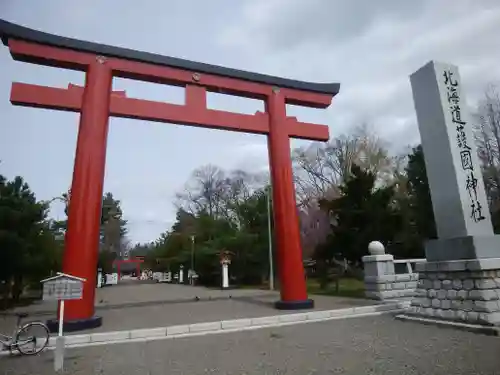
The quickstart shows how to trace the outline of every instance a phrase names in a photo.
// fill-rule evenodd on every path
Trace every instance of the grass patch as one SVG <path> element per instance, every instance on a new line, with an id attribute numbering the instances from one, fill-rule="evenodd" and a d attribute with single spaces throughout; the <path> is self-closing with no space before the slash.
<path id="1" fill-rule="evenodd" d="M 307 279 L 307 285 L 308 293 L 312 294 L 334 296 L 348 297 L 355 298 L 365 298 L 364 294 L 365 290 L 363 281 L 353 278 L 341 278 L 339 281 L 339 289 L 338 294 L 336 291 L 335 282 L 331 282 L 325 289 L 321 289 L 319 285 L 319 281 L 316 279 Z"/>

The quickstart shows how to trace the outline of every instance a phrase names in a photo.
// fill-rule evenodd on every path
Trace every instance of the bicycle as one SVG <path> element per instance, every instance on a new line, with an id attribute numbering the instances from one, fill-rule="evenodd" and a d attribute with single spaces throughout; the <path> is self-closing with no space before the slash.
<path id="1" fill-rule="evenodd" d="M 22 355 L 35 355 L 41 352 L 48 344 L 50 335 L 48 327 L 41 322 L 37 321 L 27 323 L 22 326 L 20 324 L 22 319 L 27 317 L 28 313 L 16 313 L 17 319 L 17 324 L 11 337 L 0 333 L 0 343 L 4 350 L 9 350 L 11 355 L 16 348 Z M 26 345 L 31 345 L 32 349 L 30 351 Z M 39 334 L 35 331 L 39 329 Z"/>

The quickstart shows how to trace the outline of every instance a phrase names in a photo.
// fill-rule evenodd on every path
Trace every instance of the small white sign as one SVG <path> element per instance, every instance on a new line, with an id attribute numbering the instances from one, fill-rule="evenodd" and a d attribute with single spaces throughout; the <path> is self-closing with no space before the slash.
<path id="1" fill-rule="evenodd" d="M 58 273 L 58 275 L 41 281 L 43 284 L 43 300 L 47 301 L 60 300 L 68 300 L 81 299 L 83 292 L 83 285 L 84 279 L 77 277 L 61 273 Z"/>
<path id="2" fill-rule="evenodd" d="M 118 274 L 116 273 L 112 273 L 114 274 L 106 274 L 106 285 L 114 285 L 118 284 Z"/>
<path id="3" fill-rule="evenodd" d="M 45 279 L 40 282 L 43 284 L 43 300 L 56 300 L 60 301 L 59 316 L 59 325 L 58 336 L 63 337 L 64 307 L 64 301 L 69 300 L 82 299 L 83 289 L 83 284 L 86 280 L 82 278 L 59 272 L 58 272 L 56 276 Z"/>

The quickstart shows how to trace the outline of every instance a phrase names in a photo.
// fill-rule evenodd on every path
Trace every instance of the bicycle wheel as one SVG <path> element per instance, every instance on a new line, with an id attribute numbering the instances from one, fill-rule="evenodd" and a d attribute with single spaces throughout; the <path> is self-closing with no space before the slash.
<path id="1" fill-rule="evenodd" d="M 31 322 L 23 326 L 17 333 L 14 346 L 15 345 L 21 354 L 26 355 L 34 355 L 39 353 L 47 346 L 49 339 L 49 331 L 48 327 L 44 324 L 40 322 Z"/>

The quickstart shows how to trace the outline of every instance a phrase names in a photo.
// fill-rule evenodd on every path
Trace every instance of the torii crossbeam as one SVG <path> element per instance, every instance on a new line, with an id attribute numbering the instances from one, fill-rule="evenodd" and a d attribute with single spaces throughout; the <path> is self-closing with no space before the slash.
<path id="1" fill-rule="evenodd" d="M 102 319 L 94 315 L 94 305 L 101 210 L 109 116 L 113 116 L 267 135 L 273 197 L 274 218 L 281 292 L 281 300 L 275 303 L 278 309 L 297 309 L 313 307 L 313 302 L 307 296 L 293 180 L 289 137 L 327 142 L 329 135 L 328 126 L 299 122 L 295 117 L 286 117 L 286 104 L 327 109 L 340 87 L 338 83 L 326 84 L 310 83 L 253 73 L 148 53 L 67 38 L 41 32 L 0 20 L 0 37 L 15 60 L 86 72 L 84 89 L 70 85 L 65 89 L 14 82 L 11 91 L 11 102 L 15 105 L 79 112 L 80 119 L 70 201 L 63 265 L 63 272 L 86 279 L 82 300 L 69 301 L 66 305 L 65 331 L 99 326 Z M 127 98 L 123 92 L 112 92 L 112 77 L 122 77 L 137 80 L 185 87 L 185 105 L 178 105 L 155 101 Z M 206 92 L 215 92 L 263 100 L 266 105 L 265 113 L 250 115 L 207 109 Z"/>

